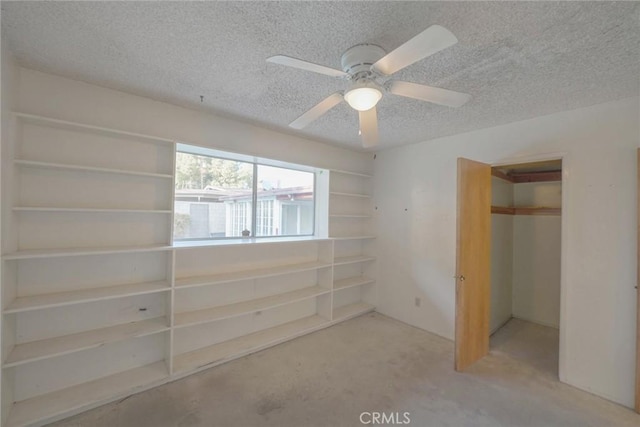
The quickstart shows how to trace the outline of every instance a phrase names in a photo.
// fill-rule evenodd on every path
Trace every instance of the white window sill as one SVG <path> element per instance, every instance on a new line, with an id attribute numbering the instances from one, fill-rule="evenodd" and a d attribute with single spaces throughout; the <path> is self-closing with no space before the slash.
<path id="1" fill-rule="evenodd" d="M 333 240 L 329 238 L 323 238 L 315 236 L 289 236 L 285 237 L 244 238 L 222 239 L 185 240 L 177 241 L 173 243 L 173 247 L 177 249 L 186 248 L 216 246 L 239 245 L 270 243 L 283 243 L 290 242 L 313 241 L 320 241 Z"/>

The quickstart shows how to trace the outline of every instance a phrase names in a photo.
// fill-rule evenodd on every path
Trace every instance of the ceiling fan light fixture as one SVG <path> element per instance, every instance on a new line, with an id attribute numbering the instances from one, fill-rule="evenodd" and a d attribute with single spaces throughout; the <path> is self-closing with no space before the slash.
<path id="1" fill-rule="evenodd" d="M 377 88 L 369 86 L 362 86 L 351 89 L 345 93 L 344 98 L 352 108 L 358 111 L 366 111 L 376 106 L 376 105 L 382 97 L 382 92 Z"/>

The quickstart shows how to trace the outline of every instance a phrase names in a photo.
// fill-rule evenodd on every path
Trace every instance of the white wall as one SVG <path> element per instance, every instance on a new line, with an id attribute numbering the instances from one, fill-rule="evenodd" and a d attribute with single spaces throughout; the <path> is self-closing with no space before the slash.
<path id="1" fill-rule="evenodd" d="M 513 254 L 514 242 L 513 238 L 514 226 L 514 215 L 492 214 L 491 219 L 491 290 L 490 313 L 490 333 L 494 332 L 512 317 L 512 306 Z M 514 196 L 514 185 L 507 181 L 492 176 L 492 206 L 513 206 Z"/>
<path id="2" fill-rule="evenodd" d="M 364 153 L 335 147 L 298 137 L 269 130 L 237 121 L 113 90 L 19 67 L 18 108 L 21 112 L 134 132 L 171 139 L 181 142 L 312 166 L 366 172 L 371 168 L 371 155 Z"/>
<path id="3" fill-rule="evenodd" d="M 378 207 L 379 288 L 379 310 L 383 313 L 451 339 L 454 335 L 455 291 L 456 191 L 456 158 L 465 157 L 492 164 L 525 162 L 537 157 L 552 157 L 563 152 L 563 215 L 562 234 L 564 259 L 562 267 L 560 379 L 573 385 L 630 407 L 633 403 L 634 389 L 636 283 L 636 150 L 639 144 L 639 99 L 635 97 L 430 141 L 380 152 L 375 163 L 375 202 Z M 420 308 L 413 305 L 416 295 L 423 299 Z"/>
<path id="4" fill-rule="evenodd" d="M 544 325 L 558 328 L 560 323 L 561 236 L 561 216 L 543 216 L 515 215 L 513 221 L 513 316 Z M 562 184 L 558 182 L 548 182 L 544 183 L 522 183 L 514 186 L 515 206 L 561 207 Z"/>

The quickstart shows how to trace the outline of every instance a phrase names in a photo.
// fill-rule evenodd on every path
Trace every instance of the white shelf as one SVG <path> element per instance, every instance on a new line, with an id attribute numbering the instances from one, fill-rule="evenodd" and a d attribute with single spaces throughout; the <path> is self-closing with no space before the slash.
<path id="1" fill-rule="evenodd" d="M 336 169 L 330 169 L 331 174 L 332 173 L 338 173 L 340 174 L 351 175 L 366 178 L 372 178 L 372 175 L 363 173 L 349 171 Z"/>
<path id="2" fill-rule="evenodd" d="M 5 361 L 4 368 L 8 368 L 36 361 L 98 347 L 106 344 L 133 338 L 141 337 L 169 330 L 165 316 L 157 318 L 127 323 L 58 337 L 30 342 L 16 345 Z"/>
<path id="3" fill-rule="evenodd" d="M 7 421 L 7 427 L 13 427 L 40 424 L 57 416 L 68 415 L 89 409 L 148 388 L 163 381 L 168 375 L 165 362 L 161 361 L 152 364 L 122 372 L 106 377 L 18 402 L 13 405 Z"/>
<path id="4" fill-rule="evenodd" d="M 340 307 L 333 310 L 333 321 L 341 321 L 346 320 L 350 318 L 356 317 L 363 314 L 374 310 L 375 306 L 362 302 L 357 302 Z"/>
<path id="5" fill-rule="evenodd" d="M 174 175 L 170 174 L 165 174 L 116 169 L 99 167 L 64 164 L 26 160 L 22 160 L 16 159 L 14 163 L 21 166 L 30 167 L 76 171 L 91 172 L 115 174 L 146 177 L 172 179 Z"/>
<path id="6" fill-rule="evenodd" d="M 297 264 L 272 267 L 241 271 L 188 278 L 176 279 L 175 284 L 176 288 L 184 288 L 209 285 L 246 280 L 269 277 L 323 268 L 331 266 L 331 263 L 319 262 L 312 262 Z"/>
<path id="7" fill-rule="evenodd" d="M 327 320 L 317 315 L 313 315 L 277 326 L 210 346 L 176 356 L 174 360 L 174 369 L 176 373 L 193 371 L 249 354 L 323 327 L 328 324 Z"/>
<path id="8" fill-rule="evenodd" d="M 358 276 L 356 277 L 352 277 L 340 280 L 334 281 L 333 288 L 335 290 L 340 290 L 358 286 L 374 283 L 375 280 L 365 276 Z"/>
<path id="9" fill-rule="evenodd" d="M 88 248 L 69 248 L 62 249 L 58 248 L 52 249 L 21 250 L 16 252 L 4 254 L 2 258 L 6 260 L 41 258 L 92 255 L 123 253 L 146 252 L 171 250 L 174 247 L 167 245 L 151 245 L 147 246 L 134 246 L 112 247 Z"/>
<path id="10" fill-rule="evenodd" d="M 364 240 L 375 239 L 376 237 L 377 236 L 366 235 L 364 236 L 339 236 L 331 237 L 332 239 L 337 240 Z"/>
<path id="11" fill-rule="evenodd" d="M 81 303 L 119 298 L 138 295 L 161 292 L 170 291 L 170 284 L 167 282 L 160 281 L 156 282 L 139 283 L 104 287 L 39 295 L 19 297 L 14 300 L 3 312 L 6 314 L 42 309 L 58 307 Z"/>
<path id="12" fill-rule="evenodd" d="M 329 217 L 332 218 L 348 218 L 357 219 L 359 218 L 364 219 L 371 218 L 371 216 L 369 215 L 355 214 L 330 214 Z"/>
<path id="13" fill-rule="evenodd" d="M 118 214 L 140 213 L 147 214 L 145 213 L 158 214 L 170 214 L 172 210 L 148 210 L 126 209 L 115 209 L 93 208 L 69 208 L 47 207 L 14 207 L 12 211 L 23 212 L 30 212 L 73 213 L 113 213 Z"/>
<path id="14" fill-rule="evenodd" d="M 330 192 L 330 195 L 339 196 L 349 197 L 364 198 L 369 198 L 372 196 L 367 194 L 352 193 L 334 192 Z"/>
<path id="15" fill-rule="evenodd" d="M 99 133 L 143 139 L 149 142 L 168 144 L 173 144 L 174 140 L 159 137 L 120 130 L 68 121 L 24 113 L 16 112 L 14 114 L 19 118 L 25 121 L 38 124 L 46 124 L 69 129 L 81 129 Z"/>
<path id="16" fill-rule="evenodd" d="M 276 307 L 295 302 L 316 297 L 330 292 L 330 290 L 317 285 L 310 287 L 304 288 L 280 294 L 232 304 L 188 312 L 178 313 L 175 314 L 175 327 L 181 327 L 192 326 L 238 316 Z"/>
<path id="17" fill-rule="evenodd" d="M 334 263 L 335 266 L 366 262 L 374 261 L 375 257 L 363 255 L 356 255 L 358 256 L 353 256 L 339 257 L 335 258 Z"/>

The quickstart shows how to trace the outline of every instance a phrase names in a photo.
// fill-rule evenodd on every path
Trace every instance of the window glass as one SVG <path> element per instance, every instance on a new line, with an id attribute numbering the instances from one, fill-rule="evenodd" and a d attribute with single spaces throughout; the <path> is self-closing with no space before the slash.
<path id="1" fill-rule="evenodd" d="M 253 165 L 249 163 L 178 152 L 176 158 L 174 239 L 203 239 L 233 237 L 241 237 L 243 231 L 251 232 L 252 208 Z"/>
<path id="2" fill-rule="evenodd" d="M 278 236 L 312 235 L 314 231 L 314 173 L 263 165 L 258 165 L 257 179 L 258 179 L 257 197 L 256 236 Z"/>
<path id="3" fill-rule="evenodd" d="M 178 151 L 176 158 L 174 236 L 175 240 L 234 238 L 245 236 L 259 237 L 313 235 L 315 222 L 314 187 L 315 174 L 310 172 L 238 161 Z M 254 184 L 256 189 L 254 207 Z"/>

